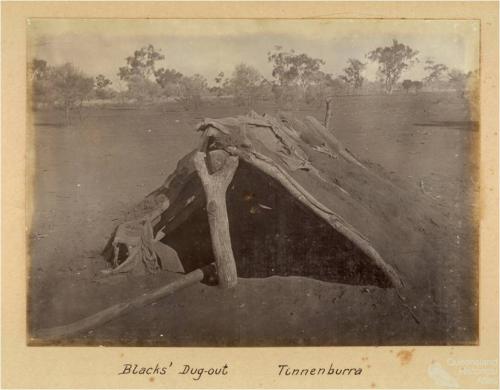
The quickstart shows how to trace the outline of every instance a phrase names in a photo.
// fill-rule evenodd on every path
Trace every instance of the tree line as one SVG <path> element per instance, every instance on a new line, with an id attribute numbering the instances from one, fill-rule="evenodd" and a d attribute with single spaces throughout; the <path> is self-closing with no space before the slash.
<path id="1" fill-rule="evenodd" d="M 55 105 L 64 109 L 68 120 L 71 109 L 82 107 L 84 101 L 92 99 L 128 101 L 140 104 L 172 98 L 187 109 L 198 109 L 206 96 L 231 97 L 237 105 L 250 107 L 259 101 L 274 101 L 283 107 L 296 107 L 298 103 L 321 104 L 330 96 L 359 93 L 363 90 L 392 94 L 397 87 L 408 92 L 419 92 L 424 86 L 430 89 L 452 89 L 463 93 L 470 79 L 478 75 L 475 71 L 467 74 L 430 59 L 426 60 L 424 69 L 427 74 L 422 80 L 400 80 L 403 73 L 419 61 L 419 52 L 395 39 L 391 45 L 374 49 L 365 55 L 365 59 L 377 64 L 377 82 L 367 81 L 363 75 L 368 63 L 356 58 L 349 58 L 341 75 L 335 76 L 324 71 L 325 60 L 277 46 L 267 53 L 267 60 L 272 66 L 272 80 L 267 80 L 255 67 L 242 63 L 238 64 L 228 77 L 222 71 L 215 77 L 210 88 L 207 78 L 199 74 L 185 75 L 176 70 L 157 66 L 166 57 L 151 44 L 138 49 L 125 59 L 124 66 L 119 67 L 117 75 L 126 88 L 123 92 L 114 89 L 111 80 L 101 74 L 91 78 L 71 63 L 51 67 L 45 60 L 33 59 L 30 68 L 33 101 L 35 105 Z"/>

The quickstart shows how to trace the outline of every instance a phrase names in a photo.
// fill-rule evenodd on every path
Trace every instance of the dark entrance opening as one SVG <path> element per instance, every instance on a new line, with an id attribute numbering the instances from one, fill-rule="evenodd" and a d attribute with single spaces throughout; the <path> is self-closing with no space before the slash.
<path id="1" fill-rule="evenodd" d="M 385 288 L 392 286 L 390 280 L 380 268 L 352 242 L 294 198 L 288 192 L 280 183 L 241 160 L 238 169 L 227 193 L 227 200 L 231 239 L 239 277 L 250 278 L 263 278 L 275 275 L 284 276 L 304 276 L 324 281 L 360 285 L 374 285 Z M 161 241 L 176 250 L 185 271 L 189 272 L 213 261 L 212 249 L 207 215 L 205 207 L 199 207 L 186 221 Z"/>

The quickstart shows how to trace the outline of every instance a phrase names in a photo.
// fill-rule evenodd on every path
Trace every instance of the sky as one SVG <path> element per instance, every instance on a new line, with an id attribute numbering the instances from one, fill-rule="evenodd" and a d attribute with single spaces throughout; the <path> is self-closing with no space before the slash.
<path id="1" fill-rule="evenodd" d="M 141 47 L 152 43 L 166 58 L 158 63 L 157 67 L 173 68 L 186 75 L 203 74 L 212 85 L 214 77 L 221 71 L 229 77 L 235 66 L 242 62 L 255 67 L 268 79 L 272 79 L 272 66 L 267 60 L 267 53 L 277 45 L 324 60 L 323 71 L 337 75 L 341 74 L 348 58 L 356 58 L 368 63 L 364 76 L 371 80 L 375 80 L 377 66 L 366 59 L 365 54 L 380 46 L 389 46 L 394 38 L 418 51 L 420 61 L 402 75 L 402 79 L 420 80 L 425 76 L 424 65 L 426 58 L 466 72 L 479 68 L 479 22 L 472 20 L 391 20 L 365 19 L 305 20 L 195 19 L 28 19 L 28 56 L 43 59 L 53 65 L 71 62 L 89 75 L 103 74 L 111 79 L 115 88 L 124 88 L 117 75 L 118 68 L 126 64 L 125 58 Z"/>

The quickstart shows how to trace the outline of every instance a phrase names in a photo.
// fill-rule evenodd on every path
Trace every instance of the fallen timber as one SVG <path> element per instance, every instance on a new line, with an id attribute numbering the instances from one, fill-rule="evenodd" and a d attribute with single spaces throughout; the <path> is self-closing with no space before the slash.
<path id="1" fill-rule="evenodd" d="M 195 270 L 187 274 L 180 276 L 172 282 L 155 290 L 134 298 L 125 302 L 119 303 L 75 322 L 65 325 L 41 329 L 35 332 L 34 336 L 39 339 L 46 340 L 56 340 L 76 335 L 99 327 L 118 317 L 126 314 L 134 310 L 145 306 L 171 295 L 180 290 L 188 287 L 205 279 L 213 278 L 215 271 L 214 265 L 211 264 L 201 269 Z"/>

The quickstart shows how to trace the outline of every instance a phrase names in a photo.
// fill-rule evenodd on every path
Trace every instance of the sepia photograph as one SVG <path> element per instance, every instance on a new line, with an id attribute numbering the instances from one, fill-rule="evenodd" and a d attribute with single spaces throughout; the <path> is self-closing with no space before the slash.
<path id="1" fill-rule="evenodd" d="M 30 18 L 26 21 L 27 37 L 27 251 L 27 344 L 33 346 L 259 347 L 360 346 L 476 346 L 479 342 L 479 246 L 480 24 L 478 20 L 411 19 L 145 19 Z M 293 366 L 283 365 L 282 372 L 293 372 Z"/>

